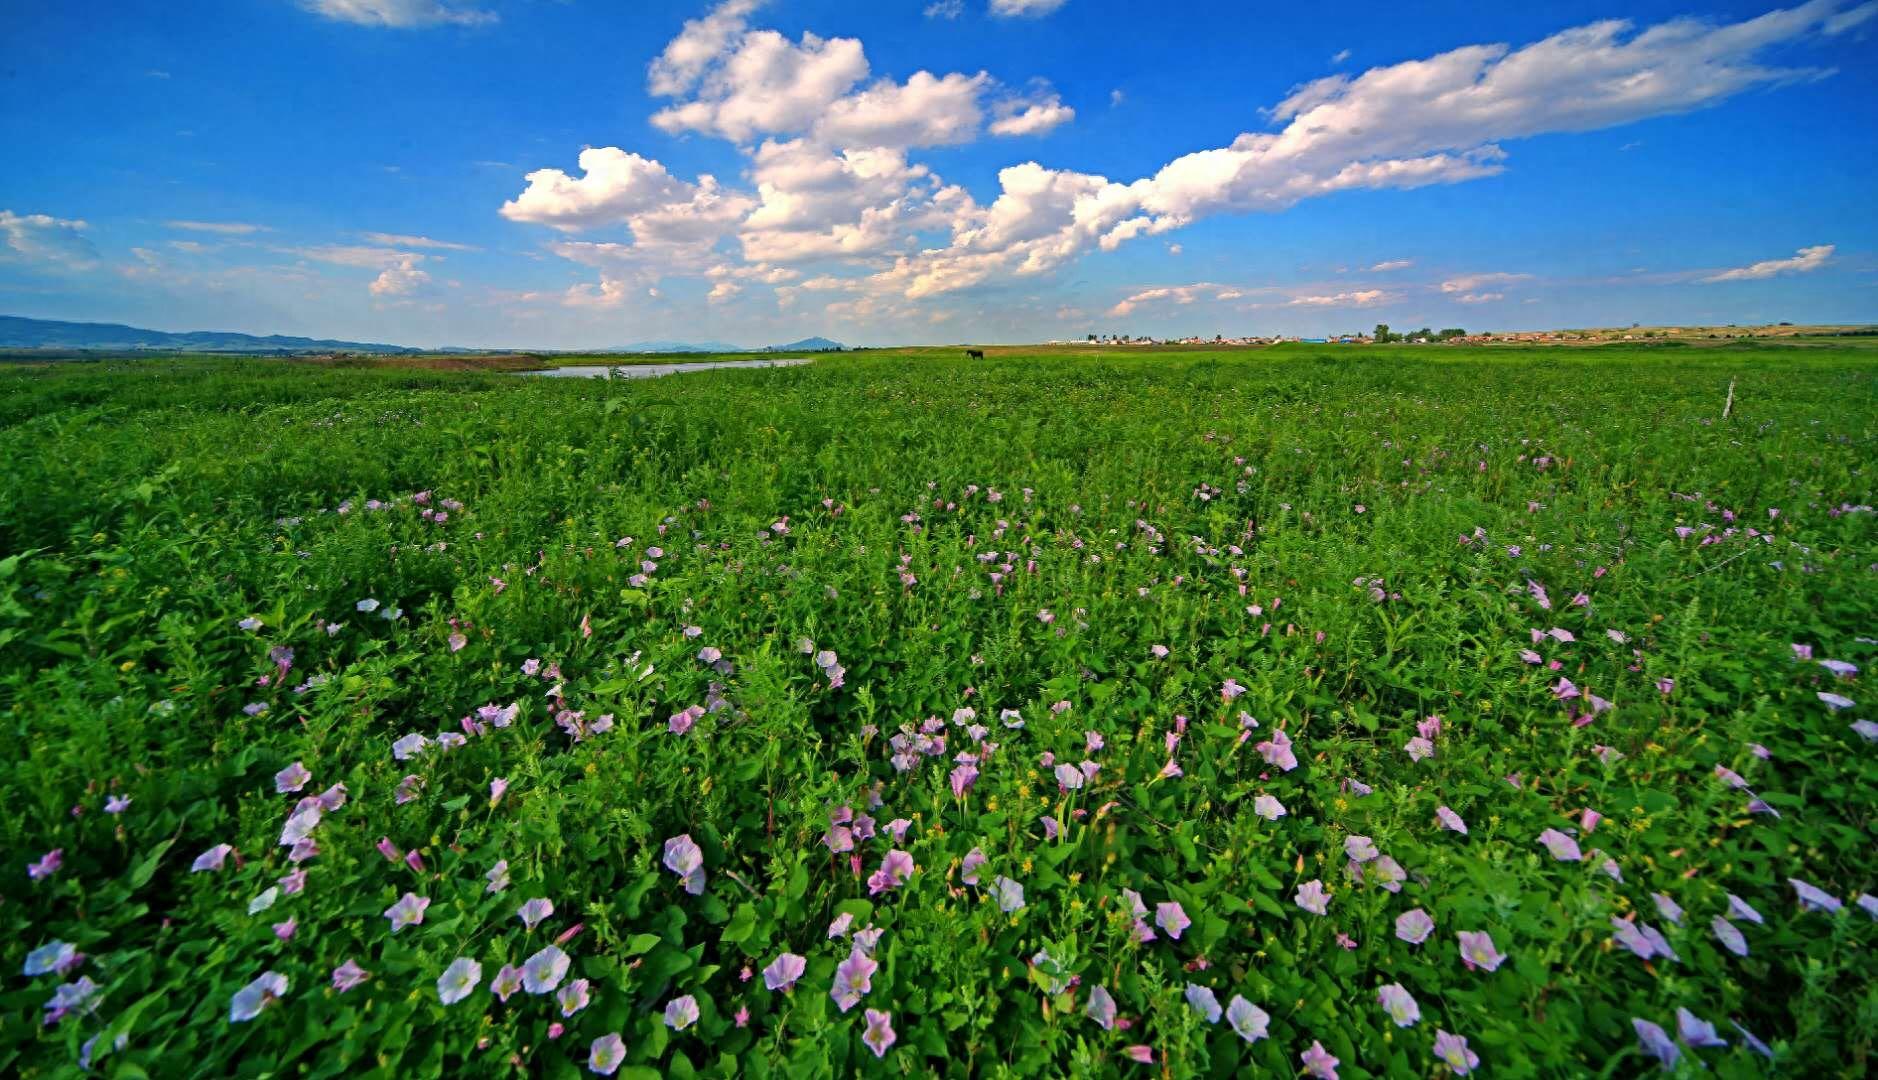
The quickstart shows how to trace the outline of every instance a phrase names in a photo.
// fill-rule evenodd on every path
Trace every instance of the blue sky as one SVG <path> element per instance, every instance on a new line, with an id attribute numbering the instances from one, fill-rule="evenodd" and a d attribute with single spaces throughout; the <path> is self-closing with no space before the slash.
<path id="1" fill-rule="evenodd" d="M 1878 320 L 1878 1 L 1493 4 L 1150 5 L 1114 0 L 917 0 L 871 4 L 774 0 L 692 5 L 540 0 L 117 0 L 109 5 L 12 5 L 0 61 L 0 313 L 190 329 L 292 333 L 426 345 L 581 347 L 670 338 L 760 345 L 820 333 L 852 343 L 1039 340 L 1092 333 L 1325 333 L 1377 324 L 1505 329 L 1624 324 Z"/>

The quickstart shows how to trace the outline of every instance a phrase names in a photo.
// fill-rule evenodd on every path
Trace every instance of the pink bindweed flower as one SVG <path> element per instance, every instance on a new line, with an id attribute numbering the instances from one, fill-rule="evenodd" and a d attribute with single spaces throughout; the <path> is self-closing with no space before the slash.
<path id="1" fill-rule="evenodd" d="M 1506 956 L 1497 950 L 1489 933 L 1484 931 L 1474 932 L 1463 931 L 1458 933 L 1460 954 L 1468 970 L 1481 969 L 1489 972 L 1496 971 Z"/>
<path id="2" fill-rule="evenodd" d="M 868 878 L 869 894 L 874 895 L 903 885 L 916 868 L 910 853 L 896 849 L 889 851 L 883 860 L 879 869 Z"/>
<path id="3" fill-rule="evenodd" d="M 1665 1069 L 1672 1069 L 1680 1058 L 1681 1050 L 1662 1028 L 1653 1022 L 1633 1017 L 1633 1028 L 1645 1053 L 1657 1059 Z"/>
<path id="4" fill-rule="evenodd" d="M 866 1026 L 861 1039 L 874 1053 L 880 1059 L 895 1042 L 897 1037 L 891 1025 L 891 1013 L 884 1011 L 869 1009 L 864 1011 Z"/>
<path id="5" fill-rule="evenodd" d="M 1155 923 L 1173 939 L 1178 940 L 1185 929 L 1192 924 L 1180 903 L 1171 901 L 1157 904 L 1155 912 Z"/>
<path id="6" fill-rule="evenodd" d="M 1321 916 L 1326 915 L 1329 897 L 1321 880 L 1313 879 L 1300 886 L 1294 897 L 1294 903 L 1303 910 Z"/>
<path id="7" fill-rule="evenodd" d="M 1007 877 L 999 876 L 993 880 L 992 890 L 1000 911 L 1006 914 L 1011 914 L 1026 907 L 1024 889 L 1021 883 Z"/>
<path id="8" fill-rule="evenodd" d="M 523 987 L 528 993 L 538 995 L 550 993 L 559 986 L 571 967 L 571 958 L 557 946 L 549 945 L 527 958 L 521 966 Z"/>
<path id="9" fill-rule="evenodd" d="M 274 779 L 276 793 L 293 793 L 301 791 L 311 779 L 312 774 L 300 761 L 296 761 L 275 774 Z"/>
<path id="10" fill-rule="evenodd" d="M 22 969 L 24 976 L 33 977 L 54 972 L 64 975 L 82 965 L 86 957 L 69 943 L 55 940 L 28 953 Z"/>
<path id="11" fill-rule="evenodd" d="M 545 898 L 538 897 L 527 900 L 519 907 L 517 915 L 527 928 L 531 930 L 539 923 L 553 914 L 554 907 L 551 901 Z"/>
<path id="12" fill-rule="evenodd" d="M 847 959 L 837 966 L 834 983 L 829 994 L 843 1013 L 850 1011 L 871 989 L 871 977 L 878 967 L 877 962 L 856 947 Z"/>
<path id="13" fill-rule="evenodd" d="M 234 852 L 234 847 L 224 843 L 215 845 L 202 853 L 192 863 L 191 872 L 214 872 L 222 869 L 228 856 Z"/>
<path id="14" fill-rule="evenodd" d="M 590 981 L 581 977 L 567 983 L 556 992 L 556 999 L 563 1017 L 570 1018 L 588 1006 L 590 1002 Z"/>
<path id="15" fill-rule="evenodd" d="M 488 883 L 485 889 L 486 893 L 498 893 L 507 889 L 510 884 L 509 868 L 506 860 L 499 860 L 484 876 Z"/>
<path id="16" fill-rule="evenodd" d="M 773 992 L 790 992 L 806 971 L 806 958 L 792 953 L 785 952 L 772 961 L 763 971 L 765 986 Z"/>
<path id="17" fill-rule="evenodd" d="M 254 1019 L 268 1004 L 285 996 L 289 991 L 290 985 L 287 977 L 269 970 L 235 993 L 231 1001 L 229 1019 L 231 1023 L 245 1022 Z"/>
<path id="18" fill-rule="evenodd" d="M 1187 984 L 1184 993 L 1185 999 L 1193 1010 L 1208 1024 L 1216 1024 L 1220 1018 L 1223 1011 L 1215 993 L 1210 987 L 1196 984 Z"/>
<path id="19" fill-rule="evenodd" d="M 491 781 L 489 787 L 490 792 L 489 805 L 493 807 L 500 803 L 508 788 L 510 782 L 505 778 L 496 778 Z"/>
<path id="20" fill-rule="evenodd" d="M 491 992 L 503 1002 L 507 1002 L 512 995 L 522 989 L 523 972 L 521 968 L 513 965 L 504 965 L 492 980 L 490 986 Z"/>
<path id="21" fill-rule="evenodd" d="M 1437 806 L 1435 813 L 1441 827 L 1464 835 L 1468 835 L 1468 827 L 1462 818 L 1447 806 Z"/>
<path id="22" fill-rule="evenodd" d="M 1115 1030 L 1117 1009 L 1115 1001 L 1105 986 L 1097 985 L 1092 990 L 1085 1008 L 1085 1015 L 1106 1030 Z"/>
<path id="23" fill-rule="evenodd" d="M 481 965 L 469 957 L 460 957 L 453 961 L 437 981 L 436 987 L 440 1002 L 447 1006 L 457 1003 L 469 995 L 481 981 Z"/>
<path id="24" fill-rule="evenodd" d="M 588 1069 L 597 1075 L 612 1076 L 624 1062 L 626 1054 L 625 1044 L 620 1034 L 613 1032 L 594 1039 L 589 1048 Z"/>
<path id="25" fill-rule="evenodd" d="M 63 849 L 54 849 L 45 853 L 40 859 L 27 865 L 28 877 L 33 880 L 41 880 L 49 877 L 56 873 L 62 865 L 63 857 Z"/>
<path id="26" fill-rule="evenodd" d="M 1728 894 L 1728 910 L 1731 915 L 1758 925 L 1764 925 L 1765 921 L 1763 916 L 1755 909 L 1745 901 L 1733 894 Z"/>
<path id="27" fill-rule="evenodd" d="M 1247 1043 L 1253 1043 L 1267 1036 L 1269 1016 L 1266 1012 L 1239 995 L 1234 995 L 1225 1011 L 1225 1017 L 1230 1027 Z"/>
<path id="28" fill-rule="evenodd" d="M 1418 1003 L 1405 987 L 1398 983 L 1391 983 L 1380 988 L 1377 995 L 1378 1003 L 1398 1027 L 1411 1027 L 1420 1020 L 1421 1014 Z"/>
<path id="29" fill-rule="evenodd" d="M 352 959 L 348 959 L 332 971 L 331 980 L 335 992 L 344 993 L 366 982 L 369 978 L 369 973 L 362 968 Z"/>
<path id="30" fill-rule="evenodd" d="M 1138 1063 L 1152 1065 L 1154 1060 L 1152 1047 L 1141 1044 L 1127 1046 L 1123 1052 L 1129 1059 Z"/>
<path id="31" fill-rule="evenodd" d="M 1819 911 L 1829 913 L 1837 913 L 1843 906 L 1842 901 L 1811 884 L 1796 878 L 1789 878 L 1789 883 L 1793 888 L 1803 911 Z"/>
<path id="32" fill-rule="evenodd" d="M 277 939 L 281 941 L 288 941 L 293 937 L 297 929 L 297 922 L 294 918 L 290 917 L 285 921 L 273 924 L 271 929 Z"/>
<path id="33" fill-rule="evenodd" d="M 1255 748 L 1267 763 L 1278 767 L 1282 770 L 1288 772 L 1297 768 L 1298 762 L 1294 752 L 1292 740 L 1283 729 L 1274 729 L 1271 739 L 1256 744 Z"/>
<path id="34" fill-rule="evenodd" d="M 671 871 L 679 876 L 686 892 L 693 896 L 703 894 L 706 881 L 706 874 L 703 868 L 703 852 L 687 833 L 665 841 L 663 864 Z"/>
<path id="35" fill-rule="evenodd" d="M 1437 1029 L 1433 1047 L 1433 1052 L 1436 1058 L 1448 1066 L 1458 1076 L 1469 1075 L 1479 1064 L 1479 1057 L 1469 1048 L 1467 1038 Z"/>
<path id="36" fill-rule="evenodd" d="M 390 921 L 391 932 L 394 933 L 408 926 L 421 924 L 430 900 L 407 891 L 401 898 L 383 913 Z"/>
<path id="37" fill-rule="evenodd" d="M 1418 907 L 1398 916 L 1395 923 L 1395 934 L 1398 939 L 1413 945 L 1418 945 L 1424 942 L 1434 929 L 1434 923 L 1431 917 L 1422 909 Z"/>
<path id="38" fill-rule="evenodd" d="M 1341 1063 L 1325 1049 L 1320 1042 L 1314 1040 L 1310 1048 L 1299 1055 L 1307 1073 L 1318 1080 L 1337 1080 L 1336 1068 Z"/>
<path id="39" fill-rule="evenodd" d="M 1578 844 L 1569 836 L 1555 829 L 1547 829 L 1540 834 L 1538 842 L 1545 846 L 1557 861 L 1580 861 L 1583 857 Z"/>
<path id="40" fill-rule="evenodd" d="M 967 884 L 976 885 L 979 881 L 979 868 L 989 861 L 982 849 L 975 847 L 962 859 L 961 866 L 960 879 Z"/>

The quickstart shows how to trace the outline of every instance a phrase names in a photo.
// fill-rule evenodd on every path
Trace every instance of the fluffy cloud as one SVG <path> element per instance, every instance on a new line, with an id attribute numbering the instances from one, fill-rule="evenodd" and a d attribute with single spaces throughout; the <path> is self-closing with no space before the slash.
<path id="1" fill-rule="evenodd" d="M 814 135 L 823 141 L 842 146 L 899 147 L 948 145 L 969 142 L 974 138 L 982 118 L 978 97 L 991 80 L 984 71 L 972 76 L 954 73 L 939 77 L 920 70 L 903 85 L 885 79 L 856 94 L 833 102 L 815 126 Z"/>
<path id="2" fill-rule="evenodd" d="M 687 21 L 680 32 L 651 64 L 648 81 L 650 92 L 660 96 L 675 96 L 685 93 L 694 86 L 705 71 L 747 27 L 748 16 L 760 5 L 761 0 L 728 0 L 704 17 Z"/>
<path id="3" fill-rule="evenodd" d="M 72 270 L 87 270 L 97 265 L 97 250 L 82 234 L 90 227 L 84 220 L 62 219 L 43 214 L 20 215 L 0 208 L 0 239 L 5 242 L 0 251 L 22 260 Z"/>
<path id="4" fill-rule="evenodd" d="M 471 26 L 495 23 L 499 17 L 492 12 L 444 3 L 437 0 L 303 0 L 302 7 L 331 19 L 362 25 L 392 28 L 417 28 L 447 24 Z"/>
<path id="5" fill-rule="evenodd" d="M 1052 13 L 1064 6 L 1067 0 L 991 0 L 990 11 L 996 17 L 1039 17 Z"/>
<path id="6" fill-rule="evenodd" d="M 205 232 L 221 235 L 237 236 L 269 231 L 268 227 L 249 223 L 231 222 L 214 222 L 183 220 L 174 220 L 164 223 L 170 228 L 188 231 Z"/>
<path id="7" fill-rule="evenodd" d="M 1707 283 L 1768 279 L 1783 274 L 1804 273 L 1814 271 L 1826 265 L 1836 249 L 1836 245 L 1820 245 L 1801 249 L 1791 258 L 1760 261 L 1749 266 L 1727 270 L 1701 279 Z"/>
<path id="8" fill-rule="evenodd" d="M 1062 104 L 1059 97 L 1054 93 L 1032 100 L 1014 100 L 1002 103 L 997 108 L 999 118 L 989 126 L 990 133 L 999 136 L 1019 136 L 1042 135 L 1074 119 L 1076 110 Z"/>
<path id="9" fill-rule="evenodd" d="M 407 256 L 395 266 L 383 270 L 368 288 L 372 296 L 382 298 L 407 297 L 428 285 L 431 279 L 428 273 L 418 268 L 419 256 Z"/>
<path id="10" fill-rule="evenodd" d="M 742 143 L 760 135 L 806 131 L 870 71 L 860 41 L 850 38 L 825 39 L 806 31 L 798 44 L 774 30 L 748 31 L 724 41 L 726 52 L 708 59 L 694 98 L 661 110 L 651 118 L 654 125 L 667 132 L 700 131 Z M 650 81 L 654 87 L 678 84 L 662 79 L 656 64 Z"/>
<path id="11" fill-rule="evenodd" d="M 508 218 L 564 231 L 625 228 L 632 242 L 558 243 L 550 250 L 601 271 L 601 283 L 570 290 L 562 303 L 612 306 L 665 274 L 709 275 L 719 301 L 760 285 L 774 288 L 780 303 L 841 293 L 827 313 L 860 319 L 922 316 L 928 298 L 992 283 L 1047 274 L 1080 257 L 1226 213 L 1273 212 L 1331 193 L 1459 183 L 1500 174 L 1508 165 L 1503 143 L 1548 132 L 1582 131 L 1702 108 L 1748 89 L 1819 77 L 1821 71 L 1768 63 L 1772 49 L 1865 22 L 1848 0 L 1817 0 L 1731 24 L 1678 19 L 1642 29 L 1620 19 L 1591 23 L 1524 46 L 1484 44 L 1303 84 L 1263 114 L 1267 122 L 1219 146 L 1180 156 L 1132 181 L 1025 161 L 1000 170 L 996 195 L 984 205 L 909 156 L 910 149 L 969 142 L 986 122 L 1001 137 L 1044 133 L 1075 115 L 1047 86 L 987 103 L 999 85 L 987 74 L 917 72 L 908 79 L 874 78 L 860 41 L 805 32 L 797 39 L 749 25 L 760 0 L 730 0 L 685 26 L 648 68 L 648 87 L 671 102 L 651 119 L 669 133 L 697 132 L 730 140 L 748 157 L 747 190 L 679 178 L 657 161 L 613 147 L 584 151 L 577 178 L 552 168 L 528 173 L 526 189 L 500 210 Z M 1402 299 L 1399 292 L 1345 284 L 1280 292 L 1272 307 L 1371 307 Z M 1438 283 L 1438 294 L 1461 303 L 1490 303 L 1524 275 L 1473 273 Z M 1203 284 L 1142 291 L 1116 307 L 1219 299 L 1222 287 Z M 994 15 L 1041 14 L 1061 6 L 1060 0 L 993 0 Z M 1769 276 L 1810 256 L 1715 275 Z M 828 262 L 808 280 L 760 275 Z M 1410 259 L 1375 263 L 1374 274 L 1407 268 Z"/>
<path id="12" fill-rule="evenodd" d="M 993 82 L 984 71 L 976 74 L 917 72 L 904 82 L 882 78 L 862 87 L 871 70 L 861 42 L 852 38 L 826 38 L 807 32 L 796 42 L 773 30 L 748 28 L 748 17 L 757 5 L 751 0 L 729 0 L 702 18 L 690 21 L 650 67 L 647 84 L 654 95 L 679 99 L 650 118 L 656 126 L 672 134 L 695 131 L 746 144 L 762 138 L 807 135 L 835 147 L 910 147 L 960 144 L 975 138 L 983 118 L 980 99 Z"/>
<path id="13" fill-rule="evenodd" d="M 583 175 L 577 179 L 558 169 L 546 168 L 527 173 L 528 186 L 519 197 L 503 204 L 499 213 L 509 220 L 550 226 L 568 232 L 612 224 L 623 224 L 633 216 L 689 200 L 695 187 L 673 176 L 662 163 L 612 146 L 584 149 L 577 159 Z"/>
<path id="14" fill-rule="evenodd" d="M 949 224 L 953 215 L 969 207 L 969 197 L 960 189 L 940 186 L 925 167 L 909 163 L 903 150 L 885 148 L 833 151 L 807 140 L 763 143 L 755 153 L 751 174 L 757 185 L 759 204 L 743 223 L 739 234 L 746 259 L 759 262 L 790 262 L 838 256 L 859 257 L 879 255 L 895 247 L 912 234 Z"/>
<path id="15" fill-rule="evenodd" d="M 1008 219 L 997 231 L 963 223 L 948 247 L 930 250 L 893 268 L 891 277 L 913 297 L 977 284 L 997 275 L 1036 272 L 1095 247 L 1112 249 L 1130 238 L 1164 232 L 1219 213 L 1281 210 L 1305 199 L 1353 189 L 1408 188 L 1488 177 L 1503 171 L 1506 154 L 1497 143 L 1547 132 L 1589 130 L 1710 105 L 1748 88 L 1816 77 L 1818 70 L 1767 66 L 1758 59 L 1763 50 L 1817 32 L 1841 10 L 1842 0 L 1815 1 L 1724 26 L 1681 18 L 1639 31 L 1617 19 L 1565 31 L 1517 50 L 1501 44 L 1462 47 L 1430 58 L 1321 79 L 1301 87 L 1270 112 L 1281 131 L 1242 134 L 1226 147 L 1182 155 L 1151 176 L 1124 185 L 1093 175 L 1027 164 L 999 174 L 1004 189 L 989 211 Z M 1035 198 L 1038 189 L 1075 193 L 1068 200 Z"/>

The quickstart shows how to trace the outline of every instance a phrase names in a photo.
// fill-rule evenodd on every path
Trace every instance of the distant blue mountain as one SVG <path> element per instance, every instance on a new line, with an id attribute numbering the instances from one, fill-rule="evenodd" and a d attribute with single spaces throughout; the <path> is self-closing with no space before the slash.
<path id="1" fill-rule="evenodd" d="M 113 324 L 66 322 L 0 315 L 0 348 L 129 351 L 225 352 L 234 353 L 351 352 L 392 354 L 417 353 L 418 349 L 394 345 L 274 335 L 264 336 L 219 331 L 167 332 Z"/>
<path id="2" fill-rule="evenodd" d="M 845 351 L 846 345 L 818 335 L 787 344 L 768 346 L 765 351 L 777 352 L 840 351 Z"/>
<path id="3" fill-rule="evenodd" d="M 592 352 L 629 354 L 648 353 L 731 353 L 749 351 L 739 346 L 721 342 L 690 342 L 655 340 L 596 350 Z"/>

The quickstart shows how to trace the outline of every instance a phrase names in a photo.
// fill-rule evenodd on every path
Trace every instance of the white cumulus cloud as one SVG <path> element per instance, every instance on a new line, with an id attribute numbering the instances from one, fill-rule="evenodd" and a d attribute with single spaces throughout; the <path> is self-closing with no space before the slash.
<path id="1" fill-rule="evenodd" d="M 1001 103 L 995 108 L 999 118 L 988 127 L 991 134 L 999 136 L 1025 136 L 1045 134 L 1073 120 L 1076 114 L 1073 108 L 1062 104 L 1058 95 L 1053 93 L 1033 100 L 1016 99 Z"/>
<path id="2" fill-rule="evenodd" d="M 396 266 L 385 268 L 369 286 L 371 296 L 384 298 L 409 296 L 429 284 L 431 279 L 428 273 L 418 268 L 418 262 L 421 256 L 408 256 L 400 261 Z"/>

